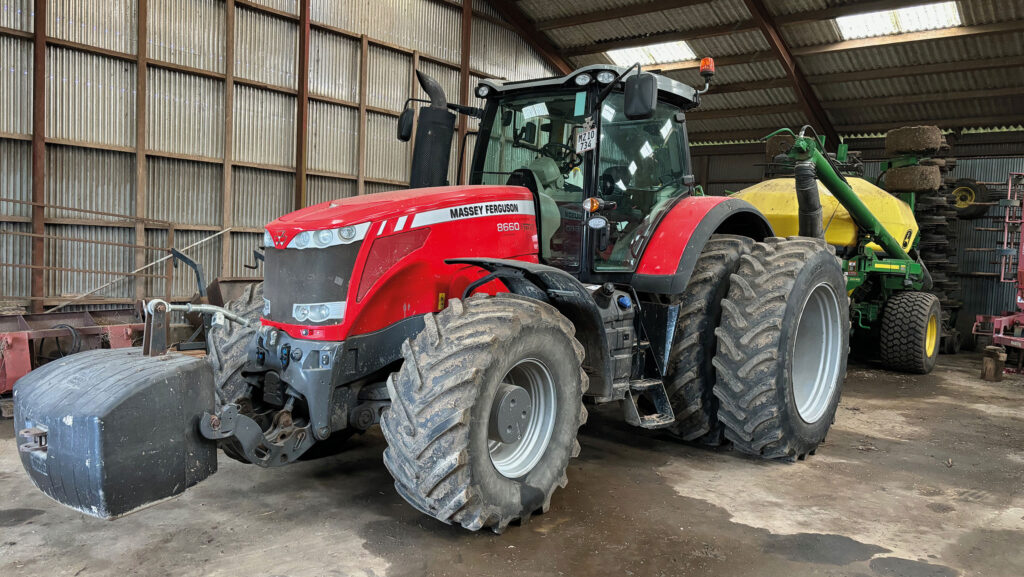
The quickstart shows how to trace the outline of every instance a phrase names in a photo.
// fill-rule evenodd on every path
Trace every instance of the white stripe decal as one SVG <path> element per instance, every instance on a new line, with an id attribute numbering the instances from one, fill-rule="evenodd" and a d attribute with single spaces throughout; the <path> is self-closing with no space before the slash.
<path id="1" fill-rule="evenodd" d="M 377 236 L 380 236 L 383 232 L 387 222 L 387 220 L 385 220 L 381 222 L 380 227 L 379 227 L 377 232 Z"/>
<path id="2" fill-rule="evenodd" d="M 396 232 L 400 231 L 404 228 L 407 218 L 407 216 L 403 215 L 398 218 L 394 231 Z"/>
<path id="3" fill-rule="evenodd" d="M 413 218 L 411 228 L 458 220 L 492 216 L 521 215 L 535 215 L 533 201 L 523 200 L 505 200 L 471 204 L 433 210 L 416 214 Z"/>

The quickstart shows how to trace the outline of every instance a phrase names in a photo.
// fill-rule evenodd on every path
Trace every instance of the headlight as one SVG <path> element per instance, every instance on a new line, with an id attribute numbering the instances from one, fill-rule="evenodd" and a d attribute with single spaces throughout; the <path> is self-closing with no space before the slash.
<path id="1" fill-rule="evenodd" d="M 263 243 L 264 247 L 274 247 L 273 237 L 269 231 L 265 230 L 263 239 Z"/>
<path id="2" fill-rule="evenodd" d="M 315 233 L 315 243 L 317 246 L 322 248 L 330 245 L 335 238 L 334 230 L 320 230 Z"/>
<path id="3" fill-rule="evenodd" d="M 351 226 L 348 226 L 338 229 L 337 234 L 339 239 L 343 241 L 351 241 L 355 237 L 356 233 L 355 227 Z"/>
<path id="4" fill-rule="evenodd" d="M 598 82 L 602 84 L 608 84 L 615 80 L 617 75 L 613 72 L 609 71 L 600 71 L 596 77 Z"/>
<path id="5" fill-rule="evenodd" d="M 298 234 L 293 240 L 291 244 L 296 248 L 302 249 L 309 245 L 312 237 L 312 233 L 305 231 Z"/>
<path id="6" fill-rule="evenodd" d="M 303 231 L 296 235 L 288 245 L 288 248 L 300 249 L 309 248 L 323 248 L 360 241 L 366 236 L 371 223 L 366 222 L 334 229 L 325 229 L 314 231 Z M 269 233 L 265 235 L 265 241 L 270 238 Z"/>
<path id="7" fill-rule="evenodd" d="M 337 301 L 337 302 L 302 304 L 297 304 L 293 305 L 293 312 L 292 316 L 298 321 L 322 322 L 332 319 L 343 320 L 346 307 L 346 301 Z"/>
<path id="8" fill-rule="evenodd" d="M 489 95 L 491 90 L 489 86 L 483 85 L 479 85 L 476 89 L 476 93 L 477 97 L 481 98 L 485 98 Z"/>
<path id="9" fill-rule="evenodd" d="M 575 84 L 579 86 L 584 86 L 588 84 L 592 81 L 592 77 L 587 73 L 582 73 L 577 75 L 574 79 Z"/>

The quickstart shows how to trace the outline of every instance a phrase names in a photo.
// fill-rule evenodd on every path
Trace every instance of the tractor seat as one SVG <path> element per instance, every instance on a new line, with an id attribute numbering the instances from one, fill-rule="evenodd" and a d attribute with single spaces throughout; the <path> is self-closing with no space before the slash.
<path id="1" fill-rule="evenodd" d="M 558 165 L 553 159 L 544 156 L 534 159 L 526 168 L 532 172 L 538 185 L 538 192 L 547 195 L 557 202 L 571 202 L 580 200 L 578 192 L 566 192 L 565 187 L 565 182 Z"/>
<path id="2" fill-rule="evenodd" d="M 540 213 L 538 218 L 542 235 L 540 242 L 541 256 L 549 259 L 551 251 L 550 247 L 552 238 L 561 225 L 561 218 L 558 205 L 554 199 L 540 186 L 535 172 L 527 168 L 522 168 L 512 172 L 505 184 L 515 186 L 524 186 L 533 192 L 537 193 L 540 205 L 538 209 Z"/>

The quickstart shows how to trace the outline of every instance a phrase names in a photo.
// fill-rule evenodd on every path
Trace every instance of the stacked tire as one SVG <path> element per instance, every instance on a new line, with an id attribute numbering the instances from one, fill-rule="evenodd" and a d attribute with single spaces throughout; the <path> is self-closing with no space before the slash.
<path id="1" fill-rule="evenodd" d="M 956 221 L 959 215 L 953 193 L 958 184 L 950 175 L 956 165 L 956 159 L 941 157 L 949 152 L 949 147 L 940 129 L 934 126 L 912 126 L 888 131 L 886 138 L 886 154 L 890 157 L 911 156 L 922 157 L 917 165 L 891 169 L 883 177 L 883 186 L 891 193 L 915 193 L 915 217 L 919 226 L 919 253 L 932 278 L 930 293 L 936 296 L 941 307 L 942 342 L 940 351 L 953 354 L 959 350 L 960 336 L 954 325 L 955 312 L 963 305 L 958 270 Z"/>

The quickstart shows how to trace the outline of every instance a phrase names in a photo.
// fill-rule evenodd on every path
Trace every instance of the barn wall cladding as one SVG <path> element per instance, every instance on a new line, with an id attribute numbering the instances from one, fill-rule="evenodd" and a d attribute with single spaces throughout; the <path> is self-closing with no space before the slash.
<path id="1" fill-rule="evenodd" d="M 128 306 L 134 299 L 151 296 L 189 299 L 195 284 L 189 269 L 157 265 L 128 276 L 121 276 L 161 257 L 169 246 L 184 249 L 203 266 L 207 278 L 252 276 L 253 249 L 262 241 L 262 224 L 282 213 L 335 198 L 407 187 L 412 147 L 395 139 L 395 123 L 407 97 L 423 97 L 412 73 L 416 67 L 440 79 L 451 102 L 460 101 L 463 7 L 453 0 L 406 0 L 399 2 L 304 0 L 7 0 L 0 12 L 0 102 L 0 238 L 0 303 L 38 310 L 66 302 L 112 280 L 114 285 L 76 301 L 75 306 Z M 514 80 L 553 74 L 547 64 L 484 3 L 471 8 L 470 82 L 487 77 Z M 308 44 L 308 83 L 302 85 L 303 44 Z M 41 148 L 40 166 L 34 168 L 33 147 Z M 457 180 L 457 160 L 452 161 L 450 180 Z M 34 190 L 34 173 L 43 186 Z"/>

